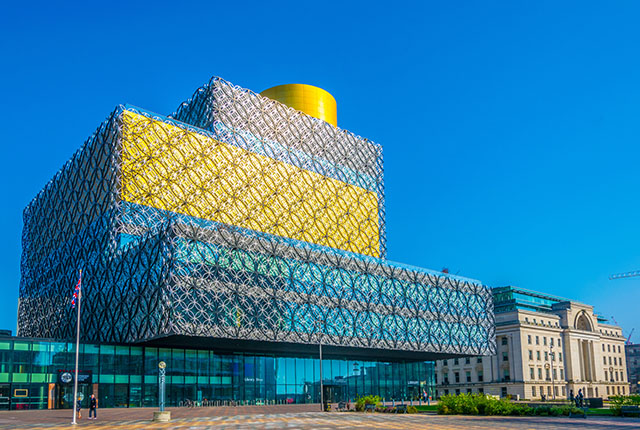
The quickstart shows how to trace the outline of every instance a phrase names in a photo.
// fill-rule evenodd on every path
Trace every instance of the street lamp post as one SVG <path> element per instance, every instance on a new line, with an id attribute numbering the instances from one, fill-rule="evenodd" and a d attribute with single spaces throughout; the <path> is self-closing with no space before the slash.
<path id="1" fill-rule="evenodd" d="M 322 341 L 320 336 L 319 345 L 319 354 L 320 376 L 320 393 L 321 407 L 321 411 L 324 411 L 324 401 L 323 384 L 322 363 L 323 359 L 322 354 Z"/>
<path id="2" fill-rule="evenodd" d="M 164 413 L 165 399 L 165 382 L 166 364 L 164 361 L 160 361 L 158 366 L 159 368 L 159 410 Z"/>

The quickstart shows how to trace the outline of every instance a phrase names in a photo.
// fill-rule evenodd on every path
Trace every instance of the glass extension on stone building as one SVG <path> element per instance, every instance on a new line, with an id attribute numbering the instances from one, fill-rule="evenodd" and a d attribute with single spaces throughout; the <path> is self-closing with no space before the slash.
<path id="1" fill-rule="evenodd" d="M 76 317 L 68 305 L 79 268 L 83 269 L 82 341 L 85 346 L 81 368 L 91 372 L 91 383 L 83 383 L 83 390 L 95 390 L 103 406 L 150 405 L 157 402 L 155 380 L 158 360 L 168 361 L 170 404 L 185 398 L 243 402 L 318 402 L 319 393 L 319 343 L 325 352 L 324 398 L 331 401 L 353 399 L 356 395 L 377 394 L 387 398 L 406 398 L 431 389 L 432 361 L 441 358 L 484 355 L 495 352 L 495 329 L 491 291 L 479 281 L 387 260 L 382 146 L 337 127 L 333 97 L 325 91 L 305 85 L 282 86 L 261 95 L 214 77 L 168 118 L 133 106 L 119 106 L 25 209 L 18 323 L 19 337 L 69 342 L 76 334 Z M 8 340 L 16 360 L 28 353 L 65 362 L 47 362 L 47 373 L 27 371 L 29 384 L 54 384 L 19 386 L 21 363 L 5 373 L 13 408 L 15 389 L 47 393 L 47 407 L 65 407 L 65 382 L 70 363 L 57 343 Z M 23 344 L 56 350 L 52 355 L 16 349 Z M 44 408 L 42 399 L 32 404 Z"/>

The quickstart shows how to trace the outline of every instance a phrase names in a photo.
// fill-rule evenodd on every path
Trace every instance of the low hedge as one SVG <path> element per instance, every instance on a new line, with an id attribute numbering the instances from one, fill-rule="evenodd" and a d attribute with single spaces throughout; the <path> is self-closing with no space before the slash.
<path id="1" fill-rule="evenodd" d="M 582 414 L 582 410 L 572 406 L 539 406 L 533 408 L 525 404 L 514 403 L 506 399 L 498 399 L 481 394 L 462 394 L 458 395 L 447 395 L 440 397 L 437 409 L 438 414 L 451 415 L 502 415 L 523 416 L 527 415 L 554 416 L 568 415 L 572 413 Z"/>
<path id="2" fill-rule="evenodd" d="M 640 406 L 640 395 L 630 395 L 628 396 L 613 396 L 609 397 L 610 405 L 611 410 L 613 415 L 621 415 L 621 410 L 622 406 Z"/>

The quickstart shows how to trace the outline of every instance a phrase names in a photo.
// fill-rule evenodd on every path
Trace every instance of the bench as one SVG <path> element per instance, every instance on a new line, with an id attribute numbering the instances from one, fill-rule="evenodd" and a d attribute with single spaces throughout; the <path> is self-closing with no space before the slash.
<path id="1" fill-rule="evenodd" d="M 395 413 L 408 413 L 407 409 L 407 405 L 405 404 L 400 404 L 395 407 Z"/>
<path id="2" fill-rule="evenodd" d="M 365 404 L 364 412 L 366 413 L 368 411 L 375 412 L 376 406 L 375 404 Z"/>
<path id="3" fill-rule="evenodd" d="M 624 416 L 627 414 L 630 415 L 639 415 L 640 417 L 640 408 L 639 406 L 629 405 L 623 405 L 621 408 L 621 415 Z"/>

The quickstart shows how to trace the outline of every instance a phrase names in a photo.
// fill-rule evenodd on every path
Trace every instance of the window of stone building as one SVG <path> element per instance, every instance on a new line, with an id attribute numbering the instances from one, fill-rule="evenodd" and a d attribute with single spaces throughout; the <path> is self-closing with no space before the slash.
<path id="1" fill-rule="evenodd" d="M 608 352 L 610 352 L 611 348 L 609 347 L 612 345 L 608 344 L 607 347 Z"/>
<path id="2" fill-rule="evenodd" d="M 622 394 L 625 395 L 626 393 L 625 386 L 622 386 Z"/>
<path id="3" fill-rule="evenodd" d="M 605 352 L 605 345 L 603 342 L 602 347 L 602 351 Z"/>
<path id="4" fill-rule="evenodd" d="M 539 336 L 536 336 L 536 345 L 539 345 Z"/>
<path id="5" fill-rule="evenodd" d="M 478 382 L 483 382 L 483 370 L 478 370 L 477 374 L 478 378 Z"/>
<path id="6" fill-rule="evenodd" d="M 619 380 L 618 376 L 618 372 L 616 370 L 615 375 L 615 380 L 618 381 Z"/>
<path id="7" fill-rule="evenodd" d="M 560 370 L 560 379 L 564 379 L 564 372 L 562 368 Z M 564 396 L 564 393 L 563 394 Z"/>
<path id="8" fill-rule="evenodd" d="M 466 371 L 466 381 L 470 383 L 471 381 L 472 383 L 471 378 L 471 373 L 470 371 Z"/>
<path id="9" fill-rule="evenodd" d="M 557 379 L 557 369 L 554 368 L 553 371 L 553 378 L 554 380 Z"/>
<path id="10" fill-rule="evenodd" d="M 547 344 L 547 338 L 545 337 L 543 337 L 543 345 L 546 346 Z"/>
<path id="11" fill-rule="evenodd" d="M 541 359 L 541 356 L 540 351 L 536 351 L 536 356 L 538 361 L 542 360 Z"/>
<path id="12" fill-rule="evenodd" d="M 538 368 L 538 379 L 541 380 L 542 380 L 542 368 Z"/>
<path id="13" fill-rule="evenodd" d="M 470 357 L 466 357 L 465 360 L 465 364 L 470 364 Z"/>
<path id="14" fill-rule="evenodd" d="M 562 396 L 565 396 L 566 394 L 565 388 L 563 385 L 561 388 L 561 392 Z"/>
<path id="15" fill-rule="evenodd" d="M 454 360 L 454 365 L 459 365 L 459 360 L 460 359 L 456 358 Z"/>
<path id="16" fill-rule="evenodd" d="M 482 357 L 477 357 L 477 363 L 480 364 L 482 363 Z"/>
<path id="17" fill-rule="evenodd" d="M 506 336 L 503 336 L 501 340 L 501 344 L 503 345 L 507 345 L 508 344 L 508 340 Z"/>
<path id="18" fill-rule="evenodd" d="M 455 392 L 457 396 L 460 395 L 460 389 L 456 389 Z"/>
<path id="19" fill-rule="evenodd" d="M 558 387 L 556 386 L 554 386 L 554 395 L 557 396 L 558 396 Z"/>
<path id="20" fill-rule="evenodd" d="M 612 357 L 610 356 L 608 357 L 609 365 L 613 364 L 612 363 Z"/>
<path id="21" fill-rule="evenodd" d="M 446 360 L 443 360 L 443 365 L 446 366 L 448 365 L 448 360 L 444 359 Z"/>
<path id="22" fill-rule="evenodd" d="M 454 375 L 456 384 L 457 383 L 461 382 L 460 381 L 460 376 L 459 372 L 455 372 Z"/>
<path id="23" fill-rule="evenodd" d="M 548 396 L 551 396 L 551 387 L 549 386 L 547 386 L 547 390 Z"/>
<path id="24" fill-rule="evenodd" d="M 469 388 L 465 391 L 467 391 L 467 394 L 471 394 L 472 392 L 473 391 Z"/>
<path id="25" fill-rule="evenodd" d="M 532 386 L 532 397 L 536 397 L 536 387 L 534 386 Z"/>
<path id="26" fill-rule="evenodd" d="M 561 345 L 561 339 L 559 338 L 557 344 L 559 348 Z"/>
<path id="27" fill-rule="evenodd" d="M 501 387 L 501 397 L 507 397 L 507 387 Z"/>
<path id="28" fill-rule="evenodd" d="M 548 361 L 548 353 L 546 350 L 544 353 L 544 360 L 547 361 Z"/>
<path id="29" fill-rule="evenodd" d="M 608 373 L 605 369 L 604 373 L 605 377 L 605 381 L 609 380 L 608 379 Z"/>
<path id="30" fill-rule="evenodd" d="M 620 385 L 619 387 L 618 385 L 617 390 L 618 395 L 621 394 L 620 391 Z"/>
<path id="31" fill-rule="evenodd" d="M 545 370 L 546 379 L 548 380 L 552 379 L 550 377 L 550 370 L 551 369 L 547 368 Z"/>
<path id="32" fill-rule="evenodd" d="M 445 395 L 448 395 L 449 394 L 449 390 L 447 389 L 444 390 Z"/>
<path id="33" fill-rule="evenodd" d="M 607 364 L 607 360 L 606 356 L 603 356 L 603 364 L 605 365 Z"/>
<path id="34" fill-rule="evenodd" d="M 504 361 L 508 361 L 508 352 L 504 351 L 502 354 L 503 360 Z"/>
<path id="35" fill-rule="evenodd" d="M 610 389 L 608 385 L 606 388 L 606 392 L 608 396 L 610 393 Z"/>
<path id="36" fill-rule="evenodd" d="M 528 344 L 532 344 L 532 340 L 531 335 L 527 335 L 528 343 Z"/>
<path id="37" fill-rule="evenodd" d="M 534 368 L 532 366 L 530 369 L 530 379 L 534 380 L 535 378 Z"/>
<path id="38" fill-rule="evenodd" d="M 444 385 L 449 384 L 449 378 L 448 373 L 445 373 L 443 376 L 443 383 L 446 384 Z"/>
<path id="39" fill-rule="evenodd" d="M 554 338 L 550 338 L 549 341 L 550 339 L 550 345 L 553 346 L 554 346 Z"/>
<path id="40" fill-rule="evenodd" d="M 617 357 L 613 357 L 614 366 L 615 365 L 617 365 Z"/>
<path id="41" fill-rule="evenodd" d="M 563 353 L 559 352 L 559 361 L 562 362 L 562 354 Z"/>
<path id="42" fill-rule="evenodd" d="M 618 350 L 618 353 L 621 353 L 620 345 L 618 345 L 618 349 L 617 347 Z"/>
<path id="43" fill-rule="evenodd" d="M 598 387 L 595 387 L 595 397 L 598 397 Z"/>
<path id="44" fill-rule="evenodd" d="M 533 360 L 533 352 L 532 350 L 528 350 L 529 358 L 529 360 Z"/>
<path id="45" fill-rule="evenodd" d="M 510 381 L 510 373 L 508 368 L 503 370 L 503 377 L 504 381 Z"/>

